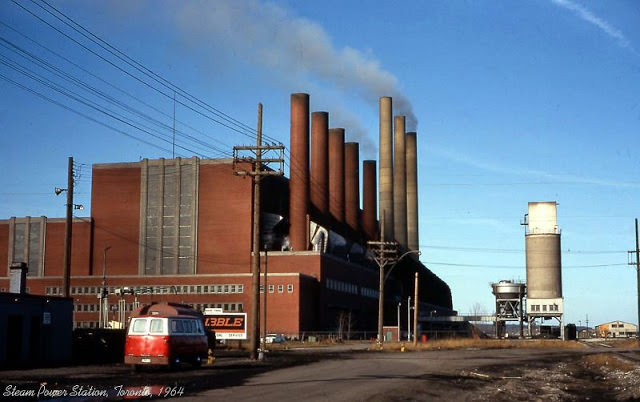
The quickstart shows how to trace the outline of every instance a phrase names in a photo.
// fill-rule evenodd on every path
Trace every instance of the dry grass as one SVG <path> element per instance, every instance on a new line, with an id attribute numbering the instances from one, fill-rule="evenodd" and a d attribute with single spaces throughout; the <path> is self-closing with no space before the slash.
<path id="1" fill-rule="evenodd" d="M 608 342 L 606 341 L 604 342 L 610 344 L 613 346 L 619 348 L 640 348 L 640 341 L 636 339 L 626 339 L 622 340 L 616 340 L 612 342 Z"/>
<path id="2" fill-rule="evenodd" d="M 637 367 L 632 363 L 622 359 L 614 355 L 610 354 L 595 354 L 591 355 L 585 356 L 582 359 L 582 364 L 587 368 L 592 369 L 596 369 L 605 367 L 612 370 L 629 371 L 633 370 Z"/>
<path id="3" fill-rule="evenodd" d="M 447 339 L 431 341 L 424 343 L 419 343 L 414 347 L 412 343 L 385 342 L 383 349 L 386 351 L 401 351 L 403 347 L 408 351 L 437 350 L 472 349 L 498 349 L 521 348 L 552 349 L 585 348 L 583 344 L 577 342 L 554 340 L 508 340 L 486 339 L 476 339 L 463 338 L 459 339 Z M 375 344 L 370 350 L 376 350 Z"/>

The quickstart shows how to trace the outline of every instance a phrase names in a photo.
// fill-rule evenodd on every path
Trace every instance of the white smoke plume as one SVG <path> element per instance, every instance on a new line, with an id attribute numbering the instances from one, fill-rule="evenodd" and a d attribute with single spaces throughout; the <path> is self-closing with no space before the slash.
<path id="1" fill-rule="evenodd" d="M 218 47 L 222 44 L 251 63 L 262 66 L 271 71 L 297 81 L 303 90 L 311 80 L 319 80 L 349 96 L 355 95 L 377 110 L 379 96 L 393 96 L 394 113 L 407 116 L 407 127 L 414 129 L 418 126 L 410 101 L 399 90 L 398 79 L 391 73 L 383 69 L 377 59 L 351 47 L 336 48 L 327 32 L 318 24 L 305 18 L 293 15 L 290 11 L 278 5 L 257 0 L 217 0 L 215 1 L 193 1 L 181 3 L 179 11 L 176 15 L 181 33 L 188 41 L 216 42 Z"/>

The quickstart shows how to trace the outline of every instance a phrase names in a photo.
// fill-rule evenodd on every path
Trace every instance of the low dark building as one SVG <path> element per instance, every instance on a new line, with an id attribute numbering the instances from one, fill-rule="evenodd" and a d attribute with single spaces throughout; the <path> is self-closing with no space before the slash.
<path id="1" fill-rule="evenodd" d="M 69 362 L 72 356 L 72 338 L 73 302 L 71 298 L 67 298 L 11 293 L 0 293 L 0 366 L 12 367 L 57 365 Z"/>

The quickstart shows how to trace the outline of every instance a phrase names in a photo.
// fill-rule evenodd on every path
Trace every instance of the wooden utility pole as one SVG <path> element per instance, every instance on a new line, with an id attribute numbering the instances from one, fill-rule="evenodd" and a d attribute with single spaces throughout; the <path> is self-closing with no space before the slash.
<path id="1" fill-rule="evenodd" d="M 70 297 L 70 287 L 71 265 L 72 243 L 72 215 L 74 206 L 73 203 L 74 184 L 73 157 L 68 157 L 68 179 L 67 190 L 66 217 L 65 229 L 64 248 L 64 258 L 63 263 L 64 267 L 63 286 L 63 297 Z"/>
<path id="2" fill-rule="evenodd" d="M 258 103 L 257 146 L 234 146 L 233 168 L 235 175 L 253 177 L 253 204 L 252 237 L 251 271 L 252 275 L 252 294 L 250 344 L 250 358 L 254 360 L 258 359 L 260 316 L 259 318 L 260 305 L 259 294 L 260 270 L 259 266 L 260 260 L 260 227 L 261 205 L 260 199 L 261 195 L 260 184 L 262 176 L 282 176 L 284 172 L 284 145 L 262 145 L 262 104 Z M 280 151 L 277 158 L 263 158 L 263 151 L 266 153 L 272 151 Z M 269 163 L 279 163 L 278 171 L 269 167 Z M 250 152 L 255 156 L 249 157 L 239 155 L 243 152 Z M 248 172 L 242 164 L 249 164 L 253 167 Z"/>
<path id="3" fill-rule="evenodd" d="M 384 340 L 383 331 L 384 307 L 384 293 L 385 271 L 386 266 L 395 262 L 397 258 L 397 250 L 398 244 L 395 242 L 384 241 L 384 216 L 381 223 L 381 237 L 380 241 L 368 241 L 367 244 L 374 254 L 374 260 L 379 268 L 379 287 L 378 320 L 377 339 L 378 347 L 382 348 Z"/>

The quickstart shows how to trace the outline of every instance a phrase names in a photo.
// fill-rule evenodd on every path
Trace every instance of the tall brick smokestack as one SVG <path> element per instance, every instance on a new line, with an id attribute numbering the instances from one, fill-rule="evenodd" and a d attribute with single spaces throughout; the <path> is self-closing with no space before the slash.
<path id="1" fill-rule="evenodd" d="M 411 250 L 418 250 L 419 246 L 419 231 L 418 208 L 418 201 L 417 152 L 417 136 L 416 132 L 408 132 L 406 138 L 407 189 L 407 219 L 408 227 L 407 247 Z"/>
<path id="2" fill-rule="evenodd" d="M 394 218 L 394 230 L 395 240 L 401 245 L 406 247 L 407 243 L 407 192 L 406 169 L 406 153 L 405 140 L 406 136 L 405 129 L 405 116 L 395 116 L 394 121 L 394 174 L 393 178 Z"/>
<path id="3" fill-rule="evenodd" d="M 311 163 L 310 186 L 310 201 L 319 211 L 325 214 L 329 212 L 329 183 L 328 150 L 328 112 L 313 112 L 311 120 Z"/>
<path id="4" fill-rule="evenodd" d="M 379 192 L 379 219 L 381 223 L 384 222 L 384 227 L 380 229 L 384 234 L 384 241 L 393 241 L 394 237 L 393 186 L 393 151 L 392 128 L 392 97 L 381 97 L 379 101 L 379 120 L 379 137 L 380 159 L 379 183 L 380 187 Z"/>
<path id="5" fill-rule="evenodd" d="M 329 209 L 332 216 L 339 222 L 345 222 L 345 170 L 344 143 L 345 133 L 343 128 L 334 128 L 329 130 Z"/>
<path id="6" fill-rule="evenodd" d="M 359 212 L 360 200 L 359 193 L 360 189 L 359 182 L 359 144 L 355 142 L 345 143 L 345 221 L 350 227 L 356 231 L 359 231 Z"/>
<path id="7" fill-rule="evenodd" d="M 377 203 L 376 168 L 376 160 L 365 160 L 363 163 L 363 200 L 362 223 L 363 228 L 368 240 L 378 240 L 377 215 Z"/>
<path id="8" fill-rule="evenodd" d="M 291 154 L 290 159 L 290 246 L 295 251 L 303 251 L 308 249 L 308 241 L 309 229 L 307 225 L 307 217 L 309 202 L 309 95 L 304 93 L 296 93 L 291 95 L 291 110 L 290 143 Z"/>

